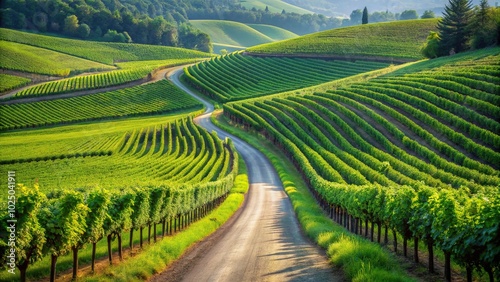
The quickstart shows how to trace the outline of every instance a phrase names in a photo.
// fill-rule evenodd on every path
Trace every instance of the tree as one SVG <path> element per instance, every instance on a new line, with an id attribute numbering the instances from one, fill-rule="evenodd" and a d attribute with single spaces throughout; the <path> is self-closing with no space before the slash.
<path id="1" fill-rule="evenodd" d="M 401 20 L 405 20 L 418 19 L 418 15 L 416 11 L 414 10 L 406 10 L 402 12 L 399 19 Z"/>
<path id="2" fill-rule="evenodd" d="M 441 40 L 440 43 L 440 54 L 444 55 L 450 52 L 460 52 L 468 49 L 468 46 L 471 34 L 470 24 L 473 18 L 473 14 L 472 5 L 470 0 L 450 0 L 449 4 L 445 6 L 444 17 L 439 21 L 437 26 Z"/>
<path id="3" fill-rule="evenodd" d="M 471 27 L 473 31 L 472 42 L 472 47 L 476 49 L 483 48 L 492 45 L 496 43 L 497 28 L 498 28 L 495 22 L 493 14 L 493 10 L 489 6 L 487 0 L 481 0 L 479 7 L 476 11 L 474 18 L 472 22 Z"/>
<path id="4" fill-rule="evenodd" d="M 422 14 L 421 19 L 435 18 L 435 13 L 431 10 L 427 10 Z"/>
<path id="5" fill-rule="evenodd" d="M 267 13 L 269 13 L 269 8 L 270 7 L 266 6 L 265 11 Z"/>
<path id="6" fill-rule="evenodd" d="M 362 18 L 362 24 L 367 24 L 368 22 L 368 11 L 366 6 L 363 11 Z"/>
<path id="7" fill-rule="evenodd" d="M 77 29 L 77 33 L 78 37 L 83 38 L 81 39 L 86 39 L 90 34 L 90 27 L 86 24 L 81 24 Z"/>
<path id="8" fill-rule="evenodd" d="M 69 15 L 71 16 L 67 16 L 64 21 L 64 25 L 63 30 L 66 34 L 71 36 L 76 35 L 78 27 L 79 27 L 78 20 L 77 16 L 75 15 Z"/>
<path id="9" fill-rule="evenodd" d="M 16 205 L 16 237 L 14 249 L 15 249 L 15 264 L 20 272 L 20 281 L 26 281 L 26 272 L 29 264 L 42 259 L 42 250 L 46 241 L 45 236 L 45 231 L 41 225 L 37 216 L 38 213 L 47 200 L 46 196 L 39 191 L 37 183 L 33 188 L 20 185 L 17 188 L 18 195 Z M 10 261 L 4 261 L 8 256 L 12 247 L 11 241 L 7 241 L 5 245 L 0 247 L 2 256 L 0 260 L 3 265 L 10 265 Z M 0 234 L 3 242 L 3 238 L 10 238 L 9 225 L 8 221 L 10 218 L 2 218 Z M 7 212 L 5 215 L 8 216 Z"/>
<path id="10" fill-rule="evenodd" d="M 46 243 L 44 246 L 44 253 L 49 253 L 51 256 L 50 282 L 55 281 L 56 265 L 58 257 L 65 254 L 78 244 L 81 237 L 85 232 L 86 227 L 86 217 L 89 209 L 84 203 L 83 194 L 73 192 L 66 192 L 61 198 L 48 203 L 42 210 L 39 215 L 39 219 L 45 231 Z"/>
<path id="11" fill-rule="evenodd" d="M 427 36 L 427 40 L 424 44 L 421 49 L 421 53 L 426 57 L 431 59 L 434 58 L 438 57 L 439 53 L 439 46 L 440 38 L 438 34 L 439 33 L 433 32 L 431 31 L 428 37 Z"/>
<path id="12" fill-rule="evenodd" d="M 355 10 L 353 10 L 350 15 L 350 19 L 351 25 L 356 25 L 361 23 L 362 15 L 363 15 L 363 11 L 359 9 Z"/>

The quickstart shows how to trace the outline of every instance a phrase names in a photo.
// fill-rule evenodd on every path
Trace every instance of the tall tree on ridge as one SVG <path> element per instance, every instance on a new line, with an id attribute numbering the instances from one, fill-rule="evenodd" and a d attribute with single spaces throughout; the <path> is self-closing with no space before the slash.
<path id="1" fill-rule="evenodd" d="M 362 20 L 362 24 L 367 24 L 368 22 L 368 11 L 366 5 L 363 11 Z"/>
<path id="2" fill-rule="evenodd" d="M 471 0 L 450 0 L 448 5 L 446 5 L 443 18 L 439 21 L 437 26 L 441 40 L 440 45 L 441 53 L 444 54 L 463 51 L 467 49 L 471 33 L 470 24 L 474 16 Z"/>

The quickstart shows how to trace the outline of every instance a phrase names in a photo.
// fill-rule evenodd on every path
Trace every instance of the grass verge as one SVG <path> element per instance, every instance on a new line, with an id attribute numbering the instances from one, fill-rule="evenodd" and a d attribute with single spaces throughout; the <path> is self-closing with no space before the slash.
<path id="1" fill-rule="evenodd" d="M 299 221 L 306 234 L 319 245 L 326 250 L 332 264 L 342 269 L 349 281 L 415 281 L 400 266 L 395 256 L 377 244 L 352 234 L 340 226 L 332 222 L 322 211 L 309 191 L 305 183 L 292 165 L 281 152 L 277 151 L 273 145 L 262 136 L 251 135 L 239 128 L 231 126 L 226 119 L 219 115 L 220 118 L 212 118 L 213 123 L 227 131 L 239 137 L 258 149 L 267 156 L 279 174 L 285 190 L 289 196 Z"/>

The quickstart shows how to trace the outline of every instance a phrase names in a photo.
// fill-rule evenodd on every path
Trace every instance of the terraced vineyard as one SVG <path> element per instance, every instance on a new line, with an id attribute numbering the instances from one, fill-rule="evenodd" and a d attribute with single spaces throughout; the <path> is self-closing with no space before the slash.
<path id="1" fill-rule="evenodd" d="M 292 90 L 346 77 L 380 68 L 387 66 L 388 64 L 362 61 L 351 62 L 343 61 L 329 61 L 313 59 L 283 58 L 256 58 L 243 55 L 239 53 L 233 53 L 228 55 L 215 58 L 209 61 L 203 62 L 185 69 L 186 81 L 206 95 L 217 101 L 224 102 L 238 100 Z"/>
<path id="2" fill-rule="evenodd" d="M 94 120 L 106 118 L 113 118 L 151 114 L 170 113 L 185 110 L 196 110 L 200 109 L 202 105 L 193 98 L 190 97 L 167 81 L 163 80 L 158 82 L 109 92 L 63 99 L 8 105 L 1 105 L 0 110 L 3 114 L 0 118 L 0 129 L 3 130 L 78 122 Z"/>
<path id="3" fill-rule="evenodd" d="M 251 53 L 298 55 L 354 57 L 352 56 L 362 56 L 377 57 L 389 59 L 398 59 L 409 60 L 422 59 L 423 57 L 420 53 L 420 47 L 425 41 L 430 31 L 435 31 L 436 27 L 437 19 L 428 19 L 424 20 L 413 20 L 371 24 L 335 29 L 304 36 L 294 39 L 261 45 L 246 49 Z"/>
<path id="4" fill-rule="evenodd" d="M 334 218 L 352 231 L 360 234 L 363 222 L 368 235 L 368 222 L 372 222 L 372 241 L 374 224 L 378 225 L 379 242 L 381 226 L 403 235 L 405 244 L 411 238 L 421 239 L 430 247 L 442 249 L 448 262 L 451 255 L 471 272 L 473 264 L 479 266 L 493 276 L 491 269 L 498 266 L 500 255 L 497 238 L 500 217 L 498 185 L 500 181 L 500 139 L 499 102 L 500 48 L 491 49 L 422 63 L 443 66 L 400 76 L 388 76 L 321 93 L 310 95 L 285 95 L 277 98 L 224 104 L 224 113 L 234 121 L 263 133 L 285 152 L 311 186 L 323 205 Z"/>
<path id="5" fill-rule="evenodd" d="M 87 90 L 91 90 L 109 87 L 123 84 L 134 81 L 143 80 L 155 70 L 159 68 L 168 67 L 197 62 L 199 59 L 170 59 L 166 60 L 139 61 L 116 64 L 122 69 L 114 71 L 74 77 L 40 84 L 23 90 L 16 93 L 14 97 L 19 98 L 35 96 L 45 96 Z"/>
<path id="6" fill-rule="evenodd" d="M 148 226 L 148 239 L 152 234 L 156 240 L 156 228 L 159 223 L 163 235 L 167 230 L 179 229 L 202 216 L 222 201 L 233 186 L 234 179 L 238 172 L 238 157 L 231 142 L 218 139 L 216 135 L 208 133 L 194 124 L 191 118 L 127 132 L 120 139 L 112 138 L 98 144 L 90 144 L 81 150 L 85 151 L 102 148 L 113 148 L 108 155 L 102 156 L 84 154 L 61 159 L 50 159 L 11 164 L 1 169 L 15 170 L 19 176 L 18 181 L 24 183 L 33 183 L 34 187 L 23 186 L 18 188 L 19 193 L 18 200 L 21 204 L 29 200 L 32 204 L 21 214 L 19 219 L 33 223 L 37 228 L 27 230 L 25 235 L 37 236 L 37 242 L 31 244 L 32 248 L 58 250 L 63 254 L 71 244 L 74 254 L 78 255 L 77 250 L 85 246 L 77 242 L 86 242 L 95 245 L 103 238 L 107 238 L 109 244 L 117 236 L 120 259 L 122 255 L 122 232 L 130 232 L 130 244 L 132 248 L 134 231 L 140 229 L 140 243 L 142 248 L 143 229 Z M 56 238 L 67 236 L 71 233 L 71 242 Z M 37 233 L 38 228 L 44 228 L 44 233 Z M 43 252 L 46 256 L 52 252 Z"/>

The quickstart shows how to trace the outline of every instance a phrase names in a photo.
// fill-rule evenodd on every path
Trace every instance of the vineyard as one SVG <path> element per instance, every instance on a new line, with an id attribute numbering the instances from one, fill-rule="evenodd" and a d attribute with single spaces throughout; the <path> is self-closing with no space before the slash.
<path id="1" fill-rule="evenodd" d="M 42 256 L 51 256 L 53 262 L 66 253 L 72 250 L 77 260 L 78 250 L 88 243 L 94 246 L 92 259 L 94 263 L 96 242 L 107 237 L 109 253 L 111 241 L 118 237 L 118 248 L 120 259 L 122 255 L 121 235 L 126 231 L 130 233 L 130 247 L 132 247 L 134 230 L 140 230 L 140 244 L 142 248 L 143 229 L 148 227 L 148 242 L 153 234 L 156 242 L 156 226 L 161 223 L 161 234 L 177 230 L 204 215 L 224 198 L 232 187 L 234 179 L 238 171 L 238 157 L 230 141 L 221 142 L 215 134 L 210 134 L 195 125 L 191 119 L 184 119 L 159 126 L 145 128 L 127 133 L 119 140 L 113 139 L 108 141 L 113 149 L 108 156 L 81 155 L 64 160 L 48 160 L 34 161 L 19 167 L 19 175 L 27 175 L 22 181 L 26 183 L 29 178 L 38 178 L 37 182 L 30 188 L 23 186 L 19 190 L 17 217 L 22 227 L 17 234 L 32 241 L 16 246 L 19 252 L 26 251 L 33 261 L 39 260 Z M 21 277 L 26 274 L 29 261 L 20 265 Z M 58 176 L 47 174 L 47 166 L 53 167 L 52 173 L 61 170 Z M 90 187 L 81 186 L 83 178 Z M 51 270 L 51 276 L 55 274 L 55 262 Z M 57 187 L 57 182 L 65 184 Z"/>
<path id="2" fill-rule="evenodd" d="M 186 80 L 197 89 L 217 101 L 225 102 L 267 95 L 292 90 L 322 83 L 385 67 L 388 64 L 362 61 L 351 62 L 341 61 L 329 61 L 313 59 L 281 58 L 256 58 L 243 55 L 239 53 L 233 53 L 228 55 L 212 59 L 187 68 L 185 72 Z"/>
<path id="3" fill-rule="evenodd" d="M 77 91 L 92 90 L 114 86 L 140 80 L 146 80 L 148 76 L 153 73 L 155 69 L 197 62 L 199 59 L 169 59 L 167 60 L 141 61 L 118 63 L 120 70 L 113 71 L 80 76 L 44 83 L 25 89 L 16 93 L 14 97 L 19 98 L 34 96 L 43 96 L 67 93 Z"/>
<path id="4" fill-rule="evenodd" d="M 111 65 L 117 62 L 128 61 L 174 59 L 205 58 L 210 56 L 209 54 L 197 51 L 173 47 L 122 43 L 111 43 L 60 38 L 35 34 L 0 28 L 0 40 L 10 41 L 43 48 L 74 56 L 105 64 Z"/>
<path id="5" fill-rule="evenodd" d="M 16 88 L 24 86 L 30 83 L 31 81 L 30 79 L 11 75 L 4 74 L 0 74 L 0 92 L 7 91 Z"/>
<path id="6" fill-rule="evenodd" d="M 247 49 L 247 52 L 261 54 L 276 54 L 299 55 L 309 54 L 315 56 L 371 56 L 398 59 L 421 59 L 420 47 L 425 41 L 430 31 L 434 31 L 437 21 L 436 19 L 428 19 L 424 20 L 419 20 L 401 21 L 361 25 L 330 30 L 300 37 L 299 38 L 256 46 Z"/>
<path id="7" fill-rule="evenodd" d="M 190 97 L 167 81 L 163 80 L 155 83 L 132 87 L 119 90 L 83 96 L 45 101 L 29 103 L 6 105 L 1 105 L 0 110 L 3 114 L 0 118 L 0 129 L 5 130 L 50 125 L 63 124 L 94 120 L 106 118 L 116 118 L 121 117 L 154 114 L 170 113 L 185 110 L 196 110 L 201 108 L 201 103 Z"/>
<path id="8" fill-rule="evenodd" d="M 423 241 L 429 249 L 429 269 L 434 272 L 433 249 L 443 250 L 445 258 L 445 276 L 450 279 L 450 257 L 466 267 L 469 276 L 474 268 L 489 273 L 491 280 L 500 260 L 498 236 L 500 217 L 500 196 L 498 192 L 500 153 L 499 93 L 500 53 L 498 47 L 483 52 L 469 53 L 459 61 L 455 58 L 438 60 L 431 63 L 442 66 L 400 76 L 390 75 L 312 95 L 290 95 L 247 102 L 237 102 L 224 105 L 224 113 L 232 120 L 262 133 L 282 149 L 299 170 L 331 217 L 355 233 L 369 235 L 369 222 L 372 242 L 376 224 L 380 243 L 382 226 L 386 229 L 385 238 L 392 229 L 396 250 L 398 235 L 403 237 L 403 251 L 406 256 L 407 240 Z"/>

